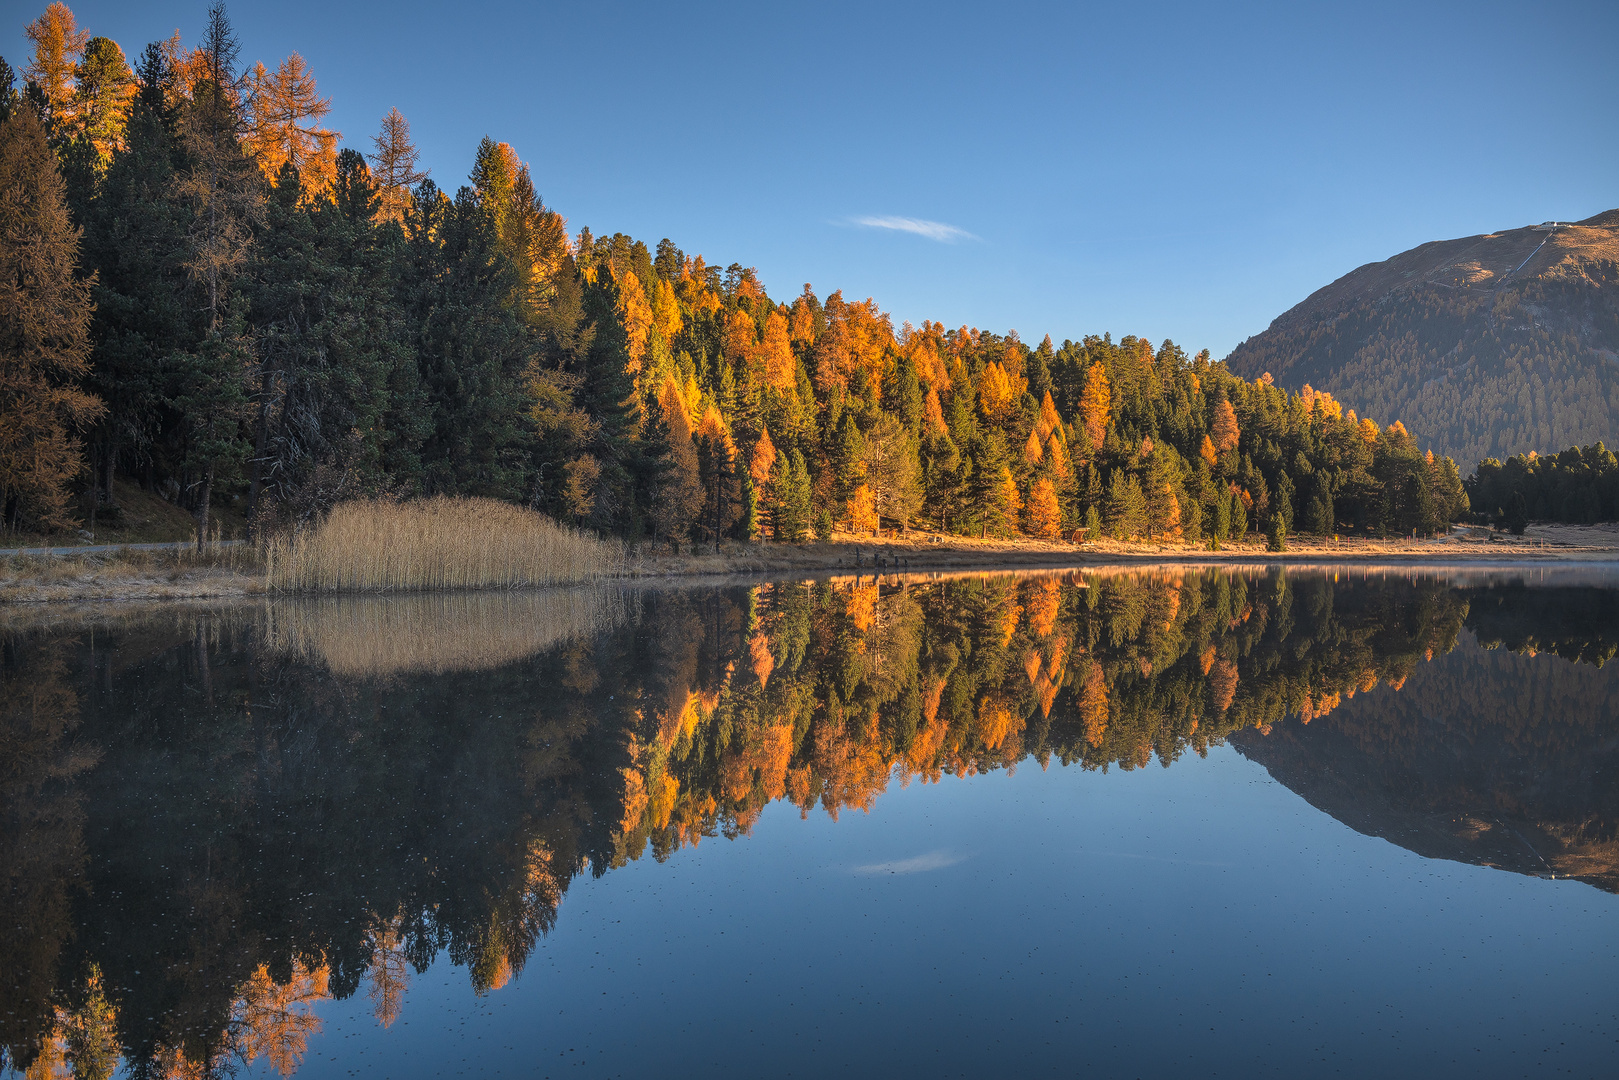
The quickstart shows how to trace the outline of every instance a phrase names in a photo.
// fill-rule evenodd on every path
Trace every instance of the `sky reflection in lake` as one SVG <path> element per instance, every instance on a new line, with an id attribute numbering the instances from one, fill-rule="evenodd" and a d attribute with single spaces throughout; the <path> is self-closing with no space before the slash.
<path id="1" fill-rule="evenodd" d="M 615 592 L 533 594 L 175 610 L 6 625 L 3 658 L 5 928 L 0 933 L 0 1037 L 9 1063 L 92 1073 L 113 1054 L 150 1075 L 557 1073 L 989 1075 L 1053 1072 L 1517 1075 L 1550 1067 L 1604 1073 L 1619 1034 L 1611 983 L 1619 952 L 1619 802 L 1615 649 L 1619 592 L 1597 580 L 1173 572 Z"/>

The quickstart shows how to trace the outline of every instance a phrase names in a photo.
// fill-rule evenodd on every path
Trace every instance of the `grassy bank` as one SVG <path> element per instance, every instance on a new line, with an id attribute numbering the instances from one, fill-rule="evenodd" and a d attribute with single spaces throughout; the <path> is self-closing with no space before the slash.
<path id="1" fill-rule="evenodd" d="M 623 569 L 623 546 L 559 525 L 539 513 L 489 499 L 433 498 L 408 502 L 362 501 L 338 505 L 317 527 L 273 539 L 264 546 L 265 581 L 270 590 L 292 592 L 367 592 L 514 588 L 581 583 L 615 575 Z"/>
<path id="2" fill-rule="evenodd" d="M 256 549 L 247 546 L 178 551 L 0 557 L 0 604 L 59 601 L 214 599 L 274 592 L 330 594 L 521 588 L 616 579 L 662 580 L 709 577 L 775 577 L 873 571 L 878 555 L 886 572 L 960 573 L 1160 564 L 1258 564 L 1398 566 L 1554 562 L 1610 563 L 1619 560 L 1619 526 L 1532 526 L 1525 537 L 1490 540 L 1488 530 L 1460 531 L 1442 540 L 1290 539 L 1288 553 L 1274 554 L 1255 541 L 1211 553 L 1200 545 L 1095 543 L 1082 546 L 1026 540 L 986 540 L 916 533 L 882 541 L 844 536 L 816 544 L 725 543 L 718 554 L 708 547 L 672 554 L 666 548 L 633 550 L 555 525 L 538 514 L 480 500 L 342 506 L 321 528 Z"/>

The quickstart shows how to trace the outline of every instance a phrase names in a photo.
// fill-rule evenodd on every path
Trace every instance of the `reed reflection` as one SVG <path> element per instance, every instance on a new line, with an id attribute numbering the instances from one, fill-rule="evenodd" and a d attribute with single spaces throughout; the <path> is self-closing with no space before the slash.
<path id="1" fill-rule="evenodd" d="M 1326 812 L 1427 854 L 1541 872 L 1485 843 L 1430 842 L 1451 809 L 1533 838 L 1543 865 L 1616 889 L 1613 825 L 1619 818 L 1606 748 L 1614 730 L 1615 591 L 1412 580 L 1205 571 L 1096 573 L 922 581 L 868 577 L 711 590 L 589 591 L 275 604 L 5 632 L 0 673 L 0 795 L 4 801 L 0 1032 L 8 1064 L 39 1074 L 108 1075 L 121 1057 L 135 1075 L 210 1076 L 244 1063 L 292 1074 L 320 1029 L 314 1003 L 364 993 L 384 1027 L 400 1017 L 411 980 L 442 954 L 467 970 L 472 993 L 493 993 L 517 976 L 552 925 L 572 878 L 750 829 L 770 802 L 789 801 L 803 814 L 868 809 L 888 788 L 1040 763 L 1102 770 L 1164 764 L 1229 739 Z M 1321 775 L 1376 778 L 1323 788 Z M 1415 813 L 1429 832 L 1402 840 Z"/>

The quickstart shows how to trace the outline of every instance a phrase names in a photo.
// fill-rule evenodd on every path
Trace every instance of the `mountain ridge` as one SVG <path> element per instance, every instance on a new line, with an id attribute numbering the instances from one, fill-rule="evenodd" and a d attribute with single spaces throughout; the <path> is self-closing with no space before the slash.
<path id="1" fill-rule="evenodd" d="M 1422 442 L 1457 459 L 1464 469 L 1481 459 L 1535 450 L 1546 452 L 1613 437 L 1619 422 L 1619 208 L 1577 222 L 1533 225 L 1472 236 L 1428 242 L 1379 262 L 1366 263 L 1315 291 L 1276 318 L 1266 330 L 1240 343 L 1225 360 L 1231 371 L 1250 380 L 1268 372 L 1284 387 L 1312 384 L 1361 412 L 1403 422 Z"/>

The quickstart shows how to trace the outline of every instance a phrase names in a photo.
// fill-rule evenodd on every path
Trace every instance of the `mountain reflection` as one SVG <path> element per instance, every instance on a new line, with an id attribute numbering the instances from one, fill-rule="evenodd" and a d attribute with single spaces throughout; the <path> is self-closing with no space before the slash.
<path id="1" fill-rule="evenodd" d="M 887 787 L 1036 763 L 1135 769 L 1229 740 L 1313 804 L 1357 828 L 1428 855 L 1583 879 L 1619 891 L 1616 678 L 1617 591 L 1430 579 L 1178 570 L 911 580 L 861 578 L 701 590 L 593 591 L 281 603 L 19 626 L 0 632 L 0 909 L 0 1039 L 7 1064 L 36 1076 L 109 1076 L 121 1061 L 135 1076 L 206 1076 L 246 1064 L 294 1073 L 319 1027 L 314 1002 L 365 993 L 380 1024 L 393 1024 L 410 981 L 442 953 L 467 970 L 474 993 L 492 993 L 517 975 L 553 922 L 570 881 L 714 837 L 746 834 L 769 802 L 789 801 L 803 814 L 870 808 Z"/>

